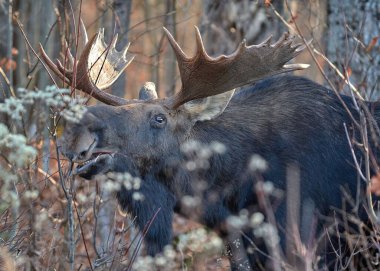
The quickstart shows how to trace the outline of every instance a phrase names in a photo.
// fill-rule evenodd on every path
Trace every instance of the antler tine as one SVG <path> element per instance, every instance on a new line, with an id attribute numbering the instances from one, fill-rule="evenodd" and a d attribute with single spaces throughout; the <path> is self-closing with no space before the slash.
<path id="1" fill-rule="evenodd" d="M 110 46 L 107 46 L 104 41 L 104 31 L 100 31 L 92 47 L 91 52 L 88 57 L 88 61 L 89 69 L 91 66 L 90 75 L 92 79 L 100 89 L 104 89 L 110 87 L 132 61 L 134 59 L 134 55 L 130 54 L 124 50 L 120 51 L 122 52 L 117 51 L 115 47 L 117 39 L 117 35 L 112 39 Z M 128 48 L 129 44 L 125 47 Z"/>
<path id="2" fill-rule="evenodd" d="M 82 35 L 83 47 L 83 49 L 88 42 L 88 37 L 86 29 L 84 23 L 82 19 L 80 19 L 80 30 Z"/>
<path id="3" fill-rule="evenodd" d="M 177 62 L 182 62 L 183 60 L 187 60 L 188 58 L 179 45 L 175 40 L 174 38 L 168 30 L 164 27 L 163 28 L 163 29 L 173 50 L 176 56 L 177 60 Z"/>
<path id="4" fill-rule="evenodd" d="M 198 57 L 201 57 L 210 58 L 206 52 L 202 39 L 200 32 L 197 26 L 194 26 L 195 30 L 196 42 L 197 49 L 197 53 Z"/>
<path id="5" fill-rule="evenodd" d="M 227 56 L 223 55 L 216 58 L 209 57 L 205 50 L 199 30 L 195 26 L 197 50 L 195 56 L 191 58 L 187 57 L 173 37 L 165 28 L 164 30 L 173 49 L 176 55 L 182 83 L 182 88 L 178 93 L 171 97 L 167 98 L 165 103 L 168 108 L 174 109 L 187 102 L 196 99 L 203 98 L 223 93 L 272 75 L 306 68 L 309 65 L 301 64 L 285 64 L 299 54 L 304 49 L 299 45 L 292 45 L 295 38 L 286 33 L 275 43 L 271 45 L 271 37 L 267 38 L 265 41 L 258 45 L 246 46 L 244 40 L 233 53 Z"/>
<path id="6" fill-rule="evenodd" d="M 39 48 L 41 55 L 41 57 L 46 65 L 50 68 L 50 70 L 54 72 L 60 79 L 65 81 L 65 83 L 70 84 L 70 80 L 63 75 L 63 73 L 61 73 L 57 66 L 48 56 L 44 50 L 41 44 L 39 44 Z"/>
<path id="7" fill-rule="evenodd" d="M 273 35 L 269 35 L 261 44 L 271 45 L 270 44 L 272 40 L 273 36 Z M 245 42 L 245 39 L 244 40 Z"/>
<path id="8" fill-rule="evenodd" d="M 106 45 L 104 41 L 104 30 L 100 29 L 99 33 L 93 36 L 85 45 L 77 63 L 76 74 L 76 88 L 92 96 L 96 99 L 110 105 L 123 105 L 129 103 L 127 100 L 102 91 L 103 90 L 111 86 L 114 81 L 118 78 L 133 59 L 133 55 L 127 53 L 128 45 L 122 52 L 118 52 L 115 48 L 117 37 L 114 38 L 109 46 Z M 54 64 L 40 45 L 41 57 L 50 69 L 60 78 L 70 85 L 72 84 L 74 75 L 72 70 L 68 70 L 58 61 Z M 81 29 L 83 35 L 83 39 L 87 41 L 87 35 L 85 30 Z"/>
<path id="9" fill-rule="evenodd" d="M 118 38 L 118 34 L 117 32 L 111 42 L 110 47 L 111 48 L 115 48 L 116 46 L 116 45 Z"/>
<path id="10" fill-rule="evenodd" d="M 70 50 L 66 39 L 64 41 L 64 51 L 67 56 L 67 58 L 69 62 L 70 67 L 73 67 L 74 65 L 74 59 L 73 55 L 72 55 Z"/>
<path id="11" fill-rule="evenodd" d="M 98 39 L 99 33 L 92 37 L 84 49 L 80 57 L 77 67 L 77 88 L 88 94 L 92 96 L 96 99 L 110 105 L 123 105 L 128 103 L 128 101 L 124 99 L 110 94 L 101 90 L 107 87 L 98 87 L 97 80 L 92 75 L 96 74 L 99 78 L 102 76 L 101 65 L 101 56 L 98 56 L 99 51 L 95 53 L 98 59 L 91 59 L 94 57 L 93 53 L 93 48 L 95 44 Z M 94 60 L 93 64 L 90 60 Z M 106 52 L 101 52 L 104 54 Z"/>
<path id="12" fill-rule="evenodd" d="M 71 70 L 67 70 L 61 63 L 57 58 L 56 63 L 56 65 L 61 74 L 64 75 L 65 79 L 67 79 L 67 80 L 69 83 L 72 82 L 73 78 L 73 72 Z"/>

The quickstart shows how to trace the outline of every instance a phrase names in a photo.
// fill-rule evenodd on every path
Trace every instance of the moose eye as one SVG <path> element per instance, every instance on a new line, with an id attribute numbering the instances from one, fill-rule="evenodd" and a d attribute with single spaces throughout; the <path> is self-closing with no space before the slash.
<path id="1" fill-rule="evenodd" d="M 155 121 L 159 123 L 161 123 L 165 122 L 166 119 L 164 115 L 160 114 L 161 115 L 156 115 L 155 117 Z"/>
<path id="2" fill-rule="evenodd" d="M 157 128 L 161 128 L 165 126 L 166 122 L 166 118 L 164 114 L 156 114 L 158 115 L 154 115 L 153 118 L 152 118 L 150 123 L 152 127 Z"/>

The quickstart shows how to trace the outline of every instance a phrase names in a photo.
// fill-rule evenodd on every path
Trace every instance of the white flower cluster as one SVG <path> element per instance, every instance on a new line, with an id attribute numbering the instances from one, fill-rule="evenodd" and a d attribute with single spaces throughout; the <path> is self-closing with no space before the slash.
<path id="1" fill-rule="evenodd" d="M 244 209 L 242 209 L 241 211 L 240 209 L 239 215 L 230 215 L 227 219 L 227 224 L 232 228 L 239 230 L 249 225 L 249 214 L 248 210 Z"/>
<path id="2" fill-rule="evenodd" d="M 181 147 L 181 151 L 185 154 L 190 158 L 185 164 L 186 170 L 193 171 L 199 169 L 208 169 L 210 164 L 209 163 L 209 159 L 215 154 L 222 154 L 226 152 L 226 148 L 224 144 L 220 143 L 221 142 L 214 141 L 209 144 L 205 144 L 195 140 L 191 140 L 184 143 Z"/>
<path id="3" fill-rule="evenodd" d="M 43 209 L 39 211 L 39 212 L 36 216 L 34 224 L 34 229 L 37 231 L 43 231 L 43 225 L 47 222 L 49 217 L 48 216 L 48 212 L 44 209 Z"/>
<path id="4" fill-rule="evenodd" d="M 14 134 L 10 133 L 8 129 L 5 125 L 0 123 L 0 147 L 1 153 L 6 154 L 7 160 L 11 163 L 15 165 L 19 168 L 25 167 L 34 159 L 37 154 L 36 149 L 31 146 L 26 145 L 27 141 L 25 136 L 18 134 Z"/>
<path id="5" fill-rule="evenodd" d="M 213 253 L 222 249 L 223 247 L 223 241 L 218 236 L 214 234 L 210 234 L 203 228 L 199 228 L 179 236 L 178 245 L 177 245 L 180 250 L 184 251 L 185 249 L 189 249 L 194 252 L 203 253 Z"/>
<path id="6" fill-rule="evenodd" d="M 3 112 L 8 114 L 12 119 L 13 120 L 21 120 L 22 114 L 26 112 L 26 110 L 21 100 L 14 97 L 10 97 L 10 98 L 5 99 L 4 103 L 1 107 L 0 105 L 0 112 Z"/>
<path id="7" fill-rule="evenodd" d="M 279 240 L 278 232 L 275 226 L 269 223 L 265 222 L 261 224 L 260 225 L 260 226 L 254 229 L 253 232 L 256 237 L 263 238 L 263 239 L 268 247 L 275 247 L 279 244 L 280 238 Z"/>
<path id="8" fill-rule="evenodd" d="M 70 101 L 65 109 L 63 109 L 61 113 L 63 117 L 67 120 L 71 122 L 78 123 L 82 118 L 87 109 L 86 108 L 86 107 L 82 105 L 81 99 L 70 99 Z"/>
<path id="9" fill-rule="evenodd" d="M 138 257 L 133 264 L 133 270 L 181 270 L 183 267 L 181 262 L 186 261 L 183 257 L 194 253 L 203 257 L 209 255 L 215 254 L 216 252 L 220 252 L 225 248 L 222 239 L 220 238 L 213 232 L 209 233 L 203 228 L 199 228 L 180 235 L 176 249 L 169 245 L 165 247 L 163 252 L 154 257 L 148 256 L 142 257 Z"/>
<path id="10" fill-rule="evenodd" d="M 27 112 L 26 106 L 38 104 L 44 107 L 52 108 L 56 111 L 61 112 L 64 118 L 73 122 L 78 122 L 82 117 L 86 110 L 86 109 L 82 104 L 84 100 L 79 98 L 75 99 L 70 97 L 70 91 L 67 89 L 61 89 L 54 86 L 47 86 L 45 89 L 33 91 L 22 88 L 17 89 L 18 98 L 12 97 L 5 99 L 4 104 L 0 106 L 0 111 L 6 113 L 14 120 L 21 120 L 22 114 Z"/>
<path id="11" fill-rule="evenodd" d="M 250 217 L 250 215 L 249 211 L 245 209 L 242 209 L 239 213 L 239 215 L 232 215 L 227 218 L 227 222 L 228 226 L 237 230 L 240 230 L 246 227 L 249 227 L 253 229 L 256 229 L 262 225 L 264 221 L 264 216 L 262 213 L 258 212 L 253 213 Z"/>
<path id="12" fill-rule="evenodd" d="M 19 98 L 24 104 L 29 104 L 29 105 L 33 104 L 37 101 L 43 101 L 44 104 L 50 107 L 57 108 L 62 108 L 66 106 L 70 102 L 71 98 L 68 94 L 71 92 L 67 89 L 60 89 L 55 86 L 48 86 L 44 89 L 34 91 L 25 89 L 20 87 L 17 91 Z"/>
<path id="13" fill-rule="evenodd" d="M 4 167 L 0 163 L 0 179 L 2 182 L 0 193 L 0 210 L 2 207 L 7 208 L 11 205 L 17 208 L 20 203 L 18 196 L 13 188 L 18 179 L 16 171 L 27 166 L 32 162 L 37 154 L 37 151 L 32 147 L 27 145 L 27 140 L 23 135 L 17 134 L 12 134 L 4 124 L 0 123 L 0 152 L 11 165 L 15 166 L 15 170 L 11 171 L 8 167 Z"/>
<path id="14" fill-rule="evenodd" d="M 201 198 L 198 196 L 194 196 L 186 195 L 181 198 L 181 202 L 185 207 L 190 208 L 195 208 L 200 206 L 201 202 Z"/>
<path id="15" fill-rule="evenodd" d="M 122 185 L 126 190 L 130 190 L 134 192 L 133 193 L 132 196 L 133 200 L 139 201 L 144 200 L 144 195 L 137 191 L 140 189 L 141 185 L 141 179 L 137 177 L 133 177 L 130 173 L 127 172 L 123 173 L 114 172 L 110 172 L 103 176 L 104 184 L 104 188 L 109 191 L 113 192 L 115 191 L 119 191 Z"/>
<path id="16" fill-rule="evenodd" d="M 276 247 L 279 243 L 280 239 L 279 238 L 278 232 L 276 227 L 270 223 L 264 221 L 265 219 L 263 214 L 259 212 L 255 212 L 257 213 L 253 213 L 250 219 L 250 225 L 253 230 L 253 234 L 257 237 L 259 238 L 263 238 L 264 241 L 268 247 Z"/>
<path id="17" fill-rule="evenodd" d="M 3 210 L 8 208 L 11 206 L 15 208 L 19 208 L 20 204 L 20 201 L 16 191 L 15 192 L 13 188 L 15 183 L 17 179 L 17 176 L 5 170 L 1 167 L 0 168 L 0 180 L 4 180 L 0 188 L 0 210 Z"/>
<path id="18" fill-rule="evenodd" d="M 25 199 L 29 200 L 33 200 L 37 199 L 39 195 L 39 191 L 37 190 L 26 190 L 23 196 Z"/>
<path id="19" fill-rule="evenodd" d="M 176 260 L 177 253 L 176 252 L 172 247 L 168 245 L 164 249 L 163 253 L 158 255 L 154 257 L 148 256 L 142 257 L 138 257 L 134 263 L 133 264 L 133 270 L 178 270 L 178 263 L 174 260 Z"/>
<path id="20" fill-rule="evenodd" d="M 268 168 L 267 161 L 259 155 L 257 154 L 253 154 L 249 162 L 249 169 L 253 172 L 265 172 L 267 169 Z"/>

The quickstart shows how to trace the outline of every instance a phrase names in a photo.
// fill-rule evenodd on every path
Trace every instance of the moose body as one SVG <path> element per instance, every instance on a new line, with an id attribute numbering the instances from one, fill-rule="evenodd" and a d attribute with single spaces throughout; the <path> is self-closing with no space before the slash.
<path id="1" fill-rule="evenodd" d="M 148 253 L 154 255 L 159 252 L 171 241 L 172 215 L 175 210 L 189 217 L 195 217 L 201 222 L 225 235 L 223 226 L 229 216 L 238 214 L 242 209 L 259 210 L 255 186 L 256 181 L 254 175 L 250 173 L 249 165 L 252 155 L 258 155 L 266 161 L 268 168 L 262 172 L 263 179 L 272 182 L 276 188 L 286 191 L 287 169 L 289 165 L 298 165 L 300 172 L 300 207 L 306 202 L 313 204 L 319 229 L 328 222 L 321 216 L 329 216 L 334 209 L 341 209 L 344 199 L 342 188 L 355 198 L 358 192 L 363 193 L 365 184 L 361 184 L 363 191 L 358 191 L 358 178 L 344 126 L 351 127 L 352 120 L 336 96 L 329 90 L 307 79 L 291 76 L 281 76 L 267 79 L 234 95 L 222 114 L 212 120 L 196 122 L 192 127 L 185 120 L 174 124 L 168 122 L 163 128 L 157 128 L 151 125 L 153 114 L 164 114 L 149 102 L 116 107 L 102 105 L 90 107 L 80 123 L 65 127 L 68 134 L 62 143 L 63 153 L 69 157 L 74 153 L 79 153 L 80 145 L 75 145 L 73 139 L 78 139 L 87 134 L 91 134 L 90 141 L 96 138 L 97 144 L 94 149 L 112 150 L 113 155 L 101 154 L 96 163 L 91 163 L 78 170 L 79 175 L 88 179 L 96 175 L 111 171 L 127 172 L 142 179 L 140 190 L 144 197 L 142 201 L 133 200 L 133 191 L 128 191 L 123 187 L 118 193 L 118 199 L 121 205 L 136 217 L 136 222 L 140 229 L 144 229 L 151 219 L 155 217 L 145 237 Z M 226 147 L 225 152 L 210 157 L 208 169 L 190 171 L 184 166 L 188 158 L 181 150 L 181 146 L 190 141 L 197 141 L 207 146 L 217 141 Z M 184 196 L 199 196 L 198 180 L 206 180 L 206 186 L 201 189 L 201 212 L 195 216 L 187 210 L 182 211 L 181 200 Z M 286 222 L 286 198 L 274 211 L 279 228 L 284 229 Z M 351 98 L 342 96 L 349 109 L 353 110 Z M 280 230 L 281 239 L 284 246 L 285 238 L 285 230 Z M 311 238 L 308 232 L 303 234 L 306 239 Z M 309 230 L 313 225 L 304 225 Z M 247 231 L 248 236 L 254 237 Z"/>
<path id="2" fill-rule="evenodd" d="M 171 97 L 159 99 L 153 89 L 143 89 L 138 100 L 126 100 L 101 91 L 113 83 L 133 58 L 126 51 L 120 52 L 115 51 L 116 38 L 106 47 L 102 30 L 87 43 L 73 71 L 67 71 L 60 62 L 53 64 L 41 47 L 41 56 L 52 71 L 66 82 L 107 104 L 90 107 L 78 123 L 68 123 L 59 144 L 61 152 L 71 161 L 77 163 L 76 174 L 88 179 L 109 172 L 126 172 L 141 179 L 140 191 L 144 200 L 135 200 L 133 192 L 122 185 L 118 194 L 118 200 L 123 207 L 135 216 L 138 227 L 146 232 L 145 240 L 149 255 L 157 254 L 171 241 L 173 211 L 178 212 L 188 217 L 193 218 L 218 231 L 226 241 L 231 241 L 243 231 L 245 245 L 259 247 L 262 254 L 265 242 L 253 234 L 250 228 L 235 228 L 228 220 L 231 215 L 260 212 L 266 214 L 269 222 L 277 224 L 281 243 L 283 248 L 287 240 L 294 238 L 288 227 L 298 226 L 303 243 L 321 233 L 324 226 L 331 224 L 330 214 L 337 218 L 336 210 L 351 211 L 362 204 L 365 187 L 358 175 L 358 166 L 363 160 L 362 153 L 355 145 L 351 148 L 348 139 L 356 139 L 358 133 L 354 123 L 359 121 L 357 107 L 351 98 L 337 95 L 331 91 L 307 79 L 290 76 L 270 77 L 278 74 L 304 68 L 302 64 L 285 64 L 301 52 L 302 46 L 293 44 L 293 39 L 286 34 L 273 45 L 269 39 L 258 45 L 246 46 L 244 42 L 230 56 L 209 57 L 205 51 L 199 31 L 196 31 L 197 50 L 194 57 L 188 57 L 170 34 L 165 30 L 178 62 L 182 84 L 181 90 Z M 263 204 L 262 191 L 255 186 L 269 180 L 277 190 L 284 191 L 282 200 L 268 195 L 270 211 L 266 200 Z M 293 193 L 287 184 L 292 175 L 299 175 L 299 195 Z M 238 250 L 231 268 L 238 269 L 246 257 Z M 253 268 L 260 265 L 257 253 L 250 254 L 248 266 Z M 322 246 L 323 255 L 328 255 L 334 245 L 333 240 Z M 376 104 L 367 103 L 376 120 L 379 114 Z M 234 89 L 249 83 L 257 84 L 234 94 Z M 298 210 L 292 210 L 293 201 L 290 195 L 299 197 Z M 360 200 L 353 206 L 344 203 L 349 196 Z M 184 198 L 197 198 L 197 204 L 189 207 Z M 331 257 L 326 256 L 323 264 L 328 264 L 337 254 L 333 252 Z M 207 146 L 218 146 L 214 152 L 207 151 Z M 290 221 L 289 211 L 296 218 Z M 190 145 L 198 146 L 198 150 L 189 148 Z M 253 158 L 261 160 L 259 167 Z M 371 128 L 376 121 L 368 121 Z M 305 215 L 304 206 L 309 206 Z M 357 156 L 357 160 L 353 160 L 353 153 Z M 77 80 L 73 80 L 75 70 Z M 274 220 L 270 217 L 273 210 Z"/>

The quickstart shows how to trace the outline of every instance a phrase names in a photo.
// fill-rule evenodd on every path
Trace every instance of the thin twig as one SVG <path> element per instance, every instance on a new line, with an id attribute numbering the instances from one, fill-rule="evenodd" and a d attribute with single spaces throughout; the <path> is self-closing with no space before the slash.
<path id="1" fill-rule="evenodd" d="M 0 68 L 0 73 L 2 76 L 8 87 L 10 91 L 12 96 L 15 97 L 16 97 L 16 94 L 13 87 L 10 82 L 10 81 L 6 75 L 3 69 L 2 68 L 1 66 Z"/>
<path id="2" fill-rule="evenodd" d="M 57 88 L 58 86 L 49 70 L 45 64 L 41 59 L 40 57 L 35 51 L 29 41 L 24 30 L 20 21 L 19 21 L 17 16 L 15 14 L 14 18 L 28 46 L 32 51 L 33 53 L 41 63 L 49 75 L 55 86 L 56 84 Z"/>
<path id="3" fill-rule="evenodd" d="M 323 70 L 323 69 L 318 61 L 315 56 L 308 41 L 306 41 L 306 40 L 299 28 L 297 22 L 296 24 L 296 19 L 292 11 L 289 6 L 288 0 L 286 0 L 285 3 L 288 10 L 291 16 L 292 20 L 293 21 L 297 31 L 294 31 L 299 35 L 310 54 L 318 68 L 321 73 L 335 94 L 347 113 L 357 128 L 360 128 L 360 125 L 353 116 L 350 110 L 342 98 L 338 91 L 334 86 L 331 81 Z"/>
<path id="4" fill-rule="evenodd" d="M 75 204 L 74 205 L 78 220 L 78 223 L 79 225 L 82 238 L 85 249 L 86 255 L 88 257 L 86 257 L 89 263 L 90 267 L 90 268 L 92 271 L 94 270 L 92 266 L 91 261 L 89 254 L 85 237 L 83 231 L 83 229 L 79 213 L 77 208 Z"/>
<path id="5" fill-rule="evenodd" d="M 137 256 L 137 254 L 140 249 L 142 242 L 143 238 L 144 239 L 152 224 L 155 220 L 158 214 L 161 210 L 161 207 L 159 207 L 156 212 L 155 212 L 153 216 L 149 221 L 148 223 L 144 228 L 142 237 L 138 240 L 138 244 L 131 258 L 126 270 L 130 270 L 132 269 L 132 265 L 135 260 Z"/>
<path id="6" fill-rule="evenodd" d="M 357 89 L 340 71 L 325 55 L 314 48 L 313 50 L 317 55 L 321 56 L 336 73 L 355 93 L 361 100 L 365 100 L 364 99 L 361 95 Z"/>
<path id="7" fill-rule="evenodd" d="M 363 181 L 367 182 L 367 180 L 363 173 L 362 174 L 361 168 L 357 160 L 357 158 L 355 152 L 355 151 L 351 142 L 346 124 L 347 123 L 343 123 L 347 140 L 347 141 L 349 144 L 349 145 L 354 162 L 357 170 L 360 176 L 363 180 Z"/>

